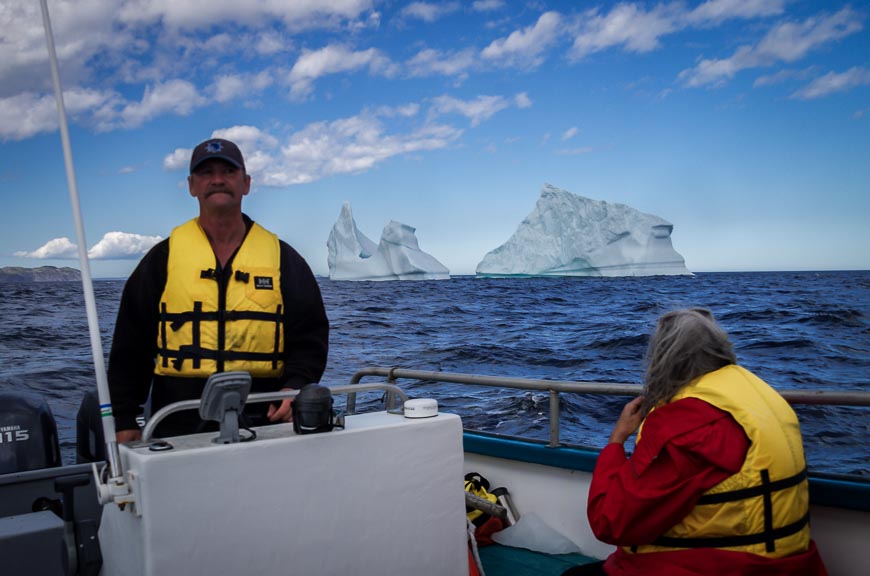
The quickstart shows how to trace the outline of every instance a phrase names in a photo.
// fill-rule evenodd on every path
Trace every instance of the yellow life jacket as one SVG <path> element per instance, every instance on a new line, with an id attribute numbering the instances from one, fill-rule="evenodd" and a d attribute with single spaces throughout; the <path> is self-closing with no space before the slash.
<path id="1" fill-rule="evenodd" d="M 809 545 L 809 500 L 807 474 L 799 423 L 793 410 L 781 396 L 757 376 L 737 365 L 730 365 L 700 377 L 677 393 L 671 401 L 692 397 L 700 399 L 731 414 L 743 429 L 751 443 L 741 470 L 707 491 L 689 514 L 650 545 L 626 548 L 627 552 L 641 553 L 693 548 L 715 548 L 754 553 L 765 557 L 778 558 L 806 551 Z"/>
<path id="2" fill-rule="evenodd" d="M 233 273 L 222 290 L 215 272 L 215 255 L 205 234 L 195 218 L 173 230 L 170 237 L 167 280 L 160 302 L 160 322 L 158 334 L 158 355 L 154 373 L 159 375 L 189 377 L 206 377 L 216 372 L 241 370 L 250 372 L 253 377 L 277 377 L 283 374 L 284 331 L 283 326 L 283 303 L 280 281 L 280 249 L 278 237 L 254 223 L 232 261 Z"/>

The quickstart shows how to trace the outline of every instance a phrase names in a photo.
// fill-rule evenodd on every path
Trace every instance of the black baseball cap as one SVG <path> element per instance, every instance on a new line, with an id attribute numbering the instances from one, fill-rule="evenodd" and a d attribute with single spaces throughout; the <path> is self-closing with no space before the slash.
<path id="1" fill-rule="evenodd" d="M 229 163 L 245 171 L 244 159 L 241 152 L 235 143 L 224 139 L 216 138 L 212 138 L 201 143 L 194 148 L 191 158 L 190 165 L 190 173 L 193 173 L 197 166 L 203 162 L 210 159 L 219 159 Z"/>

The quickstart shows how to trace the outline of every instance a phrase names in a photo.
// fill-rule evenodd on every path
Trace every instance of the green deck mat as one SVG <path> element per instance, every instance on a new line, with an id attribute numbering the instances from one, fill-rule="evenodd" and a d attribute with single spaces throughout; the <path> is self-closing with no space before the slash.
<path id="1" fill-rule="evenodd" d="M 597 561 L 596 559 L 579 554 L 550 555 L 519 548 L 494 544 L 478 548 L 480 559 L 486 576 L 559 576 L 570 567 Z"/>

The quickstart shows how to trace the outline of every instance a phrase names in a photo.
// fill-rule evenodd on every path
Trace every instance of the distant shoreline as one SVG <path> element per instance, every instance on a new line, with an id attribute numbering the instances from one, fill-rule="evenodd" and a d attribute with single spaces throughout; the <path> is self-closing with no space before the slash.
<path id="1" fill-rule="evenodd" d="M 43 266 L 34 268 L 16 267 L 6 267 L 0 268 L 0 283 L 55 282 L 81 281 L 81 274 L 78 269 L 67 267 Z"/>

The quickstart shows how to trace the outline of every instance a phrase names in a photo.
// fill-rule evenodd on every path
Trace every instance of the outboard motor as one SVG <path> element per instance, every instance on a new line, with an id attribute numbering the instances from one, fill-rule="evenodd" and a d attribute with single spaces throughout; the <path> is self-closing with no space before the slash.
<path id="1" fill-rule="evenodd" d="M 101 462 L 106 460 L 106 453 L 105 438 L 102 423 L 99 401 L 96 389 L 85 392 L 77 414 L 76 423 L 76 463 L 95 462 Z"/>
<path id="2" fill-rule="evenodd" d="M 0 474 L 6 474 L 60 466 L 61 461 L 56 423 L 48 404 L 42 399 L 28 398 L 22 395 L 13 393 L 0 393 Z"/>

